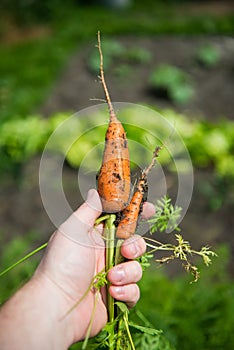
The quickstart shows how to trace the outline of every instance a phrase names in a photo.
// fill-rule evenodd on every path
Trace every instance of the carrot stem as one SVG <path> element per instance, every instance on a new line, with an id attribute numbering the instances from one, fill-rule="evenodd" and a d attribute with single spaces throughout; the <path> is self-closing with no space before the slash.
<path id="1" fill-rule="evenodd" d="M 94 306 L 92 312 L 90 323 L 88 327 L 88 328 L 85 339 L 82 346 L 82 350 L 86 349 L 90 335 L 91 330 L 93 323 L 95 313 L 97 305 L 98 297 L 98 293 L 100 292 L 96 291 L 94 302 Z"/>
<path id="2" fill-rule="evenodd" d="M 105 226 L 106 249 L 106 272 L 107 272 L 114 266 L 115 246 L 114 248 L 115 240 L 115 227 L 114 223 L 115 219 L 115 215 L 111 214 L 107 220 Z M 108 292 L 107 299 L 108 297 L 108 308 L 109 320 L 111 323 L 114 319 L 114 301 L 112 297 L 111 297 Z M 109 284 L 108 282 L 108 286 L 109 288 Z"/>
<path id="3" fill-rule="evenodd" d="M 125 328 L 127 333 L 131 348 L 131 350 L 136 350 L 134 345 L 132 337 L 129 329 L 128 320 L 128 315 L 126 312 L 125 315 L 124 314 L 123 319 L 125 324 Z"/>
<path id="4" fill-rule="evenodd" d="M 110 214 L 105 222 L 104 232 L 104 236 L 106 241 L 106 272 L 107 272 L 114 266 L 115 248 L 115 227 L 114 222 L 116 218 L 115 214 Z M 110 295 L 109 290 L 110 284 L 108 281 L 107 286 L 107 299 L 108 321 L 110 322 L 114 322 L 115 317 L 114 306 L 114 298 Z M 115 335 L 113 330 L 113 332 L 109 337 L 109 348 L 110 350 L 114 350 L 114 339 Z"/>
<path id="5" fill-rule="evenodd" d="M 120 251 L 123 240 L 119 240 L 116 242 L 115 236 L 116 228 L 114 224 L 116 217 L 114 214 L 110 214 L 106 221 L 105 220 L 104 234 L 106 242 L 106 272 L 110 270 L 113 266 L 118 264 L 122 262 L 123 258 Z M 116 340 L 115 328 L 109 336 L 108 340 L 109 342 L 109 350 L 116 350 L 121 349 L 120 346 L 121 341 L 122 325 L 123 321 L 121 317 L 118 322 L 117 331 L 118 335 L 117 336 L 117 343 Z M 118 315 L 119 310 L 115 308 L 115 300 L 110 294 L 108 290 L 110 284 L 108 281 L 107 288 L 107 298 L 108 320 L 111 323 L 113 323 Z M 129 338 L 129 330 L 127 330 L 128 336 Z M 132 340 L 131 345 L 132 347 Z M 116 243 L 116 248 L 115 246 Z M 116 313 L 117 310 L 117 315 Z"/>
<path id="6" fill-rule="evenodd" d="M 116 244 L 115 255 L 115 265 L 117 265 L 123 262 L 124 261 L 124 257 L 121 254 L 121 246 L 124 241 L 125 240 L 119 239 L 118 239 Z"/>
<path id="7" fill-rule="evenodd" d="M 99 224 L 109 218 L 109 214 L 105 214 L 107 215 L 104 215 L 100 217 L 97 219 L 96 218 L 95 225 L 95 226 L 99 225 Z"/>

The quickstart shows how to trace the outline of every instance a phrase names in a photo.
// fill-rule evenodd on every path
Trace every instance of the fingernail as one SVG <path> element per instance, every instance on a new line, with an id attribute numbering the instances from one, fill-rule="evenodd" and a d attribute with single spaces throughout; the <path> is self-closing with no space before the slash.
<path id="1" fill-rule="evenodd" d="M 90 189 L 87 194 L 87 197 L 86 202 L 91 208 L 96 210 L 98 211 L 102 211 L 102 207 L 100 199 L 98 193 L 95 189 Z"/>

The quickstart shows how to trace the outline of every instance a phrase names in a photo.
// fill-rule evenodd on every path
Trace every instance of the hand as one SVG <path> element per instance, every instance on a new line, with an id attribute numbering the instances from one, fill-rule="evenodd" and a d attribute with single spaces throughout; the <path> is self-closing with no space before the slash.
<path id="1" fill-rule="evenodd" d="M 86 201 L 59 229 L 52 238 L 49 244 L 46 254 L 36 273 L 49 279 L 64 297 L 65 303 L 64 312 L 66 312 L 79 300 L 80 300 L 89 287 L 93 277 L 105 268 L 105 249 L 104 242 L 101 238 L 103 226 L 102 225 L 93 230 L 94 223 L 101 213 L 102 207 L 97 191 L 90 190 Z M 135 261 L 128 261 L 128 262 L 120 264 L 109 271 L 108 278 L 112 284 L 109 290 L 110 294 L 116 299 L 124 301 L 130 306 L 134 306 L 139 298 L 139 289 L 136 283 L 140 280 L 142 273 L 141 267 L 139 263 Z M 72 320 L 71 325 L 74 329 L 74 337 L 73 342 L 84 338 L 89 324 L 94 304 L 94 292 L 90 291 L 83 301 L 68 316 Z M 140 237 L 135 236 L 125 241 L 122 246 L 121 250 L 121 254 L 128 259 L 133 259 L 138 257 L 144 253 L 146 248 L 145 241 Z M 105 302 L 105 288 L 99 296 L 92 328 L 91 335 L 97 334 L 104 326 L 107 321 L 107 312 Z M 145 207 L 144 216 L 148 215 L 153 213 L 154 209 L 151 204 L 147 203 Z"/>
<path id="2" fill-rule="evenodd" d="M 33 349 L 49 349 L 53 348 L 60 349 L 68 348 L 71 344 L 84 338 L 89 324 L 94 304 L 95 295 L 93 290 L 89 291 L 84 299 L 71 312 L 67 313 L 83 296 L 90 286 L 93 277 L 105 268 L 105 249 L 104 242 L 101 237 L 102 231 L 102 224 L 93 230 L 94 223 L 101 213 L 101 203 L 96 190 L 90 190 L 86 201 L 54 234 L 51 238 L 44 256 L 32 279 L 3 307 L 0 313 L 0 327 L 2 319 L 12 311 L 16 316 L 11 324 L 17 321 L 18 311 L 20 323 L 16 327 L 16 334 L 15 349 L 21 348 L 28 349 L 22 342 L 23 337 L 28 337 L 27 341 Z M 109 292 L 114 298 L 126 302 L 130 307 L 134 306 L 139 298 L 139 289 L 136 283 L 140 280 L 142 273 L 140 264 L 135 261 L 128 261 L 112 268 L 107 275 L 111 285 Z M 96 334 L 103 328 L 107 321 L 107 316 L 105 288 L 99 294 L 91 332 L 92 336 Z M 128 259 L 133 259 L 143 254 L 146 248 L 144 239 L 138 236 L 134 236 L 124 242 L 121 248 L 121 254 Z M 143 216 L 148 217 L 154 213 L 154 206 L 146 202 L 143 212 Z M 22 327 L 23 322 L 29 323 L 27 332 L 23 332 Z M 15 348 L 7 343 L 2 349 Z M 0 342 L 2 334 L 6 335 L 5 327 L 0 335 Z M 13 336 L 9 341 L 15 341 Z M 42 343 L 45 338 L 45 344 Z"/>

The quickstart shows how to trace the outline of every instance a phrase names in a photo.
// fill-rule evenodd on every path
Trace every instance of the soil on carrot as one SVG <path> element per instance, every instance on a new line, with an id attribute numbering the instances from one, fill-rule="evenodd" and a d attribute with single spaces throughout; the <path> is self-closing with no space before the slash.
<path id="1" fill-rule="evenodd" d="M 132 64 L 129 70 L 125 69 L 125 74 L 112 74 L 111 70 L 106 72 L 108 86 L 113 101 L 150 104 L 162 108 L 173 108 L 190 116 L 195 116 L 205 118 L 210 121 L 217 121 L 225 117 L 233 120 L 234 101 L 233 97 L 234 85 L 234 66 L 233 62 L 234 44 L 233 38 L 226 37 L 117 37 L 115 39 L 126 48 L 134 47 L 148 50 L 152 56 L 149 62 Z M 38 170 L 40 159 L 39 155 L 22 166 L 21 180 L 17 183 L 9 178 L 2 187 L 0 194 L 0 226 L 4 241 L 9 241 L 13 236 L 22 235 L 26 232 L 37 231 L 41 241 L 45 241 L 54 228 L 47 215 L 41 201 L 38 183 Z M 232 233 L 234 225 L 233 210 L 233 202 L 227 195 L 218 210 L 212 209 L 212 193 L 207 193 L 206 185 L 214 181 L 214 189 L 218 191 L 218 186 L 225 186 L 216 184 L 214 175 L 211 170 L 195 170 L 195 183 L 194 192 L 190 207 L 181 225 L 184 230 L 184 237 L 190 241 L 194 248 L 198 248 L 202 245 L 210 245 L 214 247 L 220 243 L 228 243 L 234 252 L 234 237 Z M 87 67 L 88 58 L 96 42 L 92 41 L 73 55 L 61 74 L 44 105 L 38 107 L 37 111 L 46 117 L 56 112 L 69 111 L 77 111 L 95 104 L 90 98 L 103 98 L 102 89 L 95 76 Z M 157 94 L 149 88 L 148 80 L 153 69 L 163 63 L 174 65 L 182 69 L 191 76 L 196 90 L 196 96 L 184 105 L 177 105 L 162 95 Z M 77 189 L 77 172 L 65 165 L 63 175 L 65 193 L 71 206 L 75 208 L 83 201 Z M 205 67 L 196 61 L 196 54 L 199 48 L 207 44 L 213 44 L 220 53 L 220 60 L 212 67 Z M 173 176 L 169 174 L 168 182 L 172 188 L 176 180 Z M 172 268 L 169 272 L 174 273 L 176 269 Z M 234 266 L 233 259 L 229 267 Z"/>

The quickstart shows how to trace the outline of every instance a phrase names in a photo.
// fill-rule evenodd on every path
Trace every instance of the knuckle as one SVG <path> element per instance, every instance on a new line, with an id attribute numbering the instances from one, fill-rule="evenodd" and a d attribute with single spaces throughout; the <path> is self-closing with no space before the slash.
<path id="1" fill-rule="evenodd" d="M 134 272 L 130 275 L 132 275 L 133 282 L 137 282 L 141 279 L 142 275 L 142 269 L 140 263 L 137 261 L 133 261 L 132 264 L 133 265 L 132 272 Z"/>

